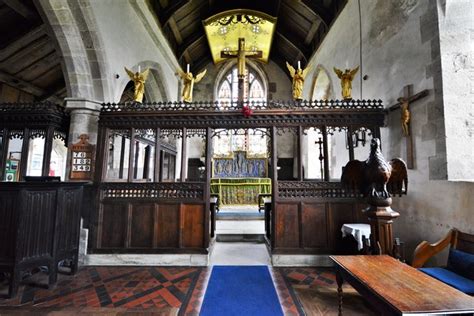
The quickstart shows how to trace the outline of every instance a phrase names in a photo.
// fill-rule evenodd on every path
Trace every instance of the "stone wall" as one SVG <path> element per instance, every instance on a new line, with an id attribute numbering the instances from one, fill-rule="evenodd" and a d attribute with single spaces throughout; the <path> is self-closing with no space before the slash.
<path id="1" fill-rule="evenodd" d="M 387 1 L 364 1 L 350 0 L 343 10 L 318 50 L 313 56 L 311 62 L 315 66 L 320 65 L 329 70 L 335 66 L 339 68 L 352 68 L 359 65 L 360 69 L 353 82 L 353 98 L 382 99 L 386 107 L 396 103 L 397 98 L 403 95 L 404 86 L 411 84 L 415 93 L 425 89 L 429 89 L 429 96 L 411 104 L 412 120 L 412 130 L 415 154 L 415 168 L 409 171 L 409 196 L 394 199 L 394 208 L 402 214 L 395 222 L 395 235 L 404 240 L 406 253 L 410 258 L 415 246 L 422 240 L 434 241 L 445 235 L 450 228 L 454 227 L 467 232 L 474 233 L 474 221 L 472 214 L 474 183 L 447 181 L 448 173 L 446 156 L 446 137 L 450 138 L 453 133 L 459 134 L 445 119 L 451 119 L 447 113 L 455 113 L 449 108 L 450 104 L 455 105 L 458 101 L 451 98 L 451 93 L 443 93 L 444 69 L 441 73 L 442 58 L 440 54 L 440 32 L 438 21 L 438 14 L 447 11 L 439 8 L 436 1 L 407 0 Z M 399 157 L 406 157 L 405 140 L 402 136 L 400 124 L 400 110 L 389 113 L 387 127 L 382 129 L 383 150 L 386 158 Z M 313 68 L 305 83 L 305 94 L 308 99 L 312 95 L 315 72 Z M 340 97 L 341 91 L 339 81 L 331 69 L 330 75 L 332 83 L 331 90 L 336 98 Z M 363 159 L 368 155 L 369 147 L 357 149 L 356 158 Z M 462 172 L 472 172 L 467 165 L 463 164 Z M 441 49 L 445 46 L 441 36 Z M 450 131 L 445 132 L 445 124 Z M 465 127 L 461 121 L 458 126 Z"/>
<path id="2" fill-rule="evenodd" d="M 113 101 L 119 101 L 122 92 L 129 80 L 124 68 L 126 66 L 136 71 L 140 64 L 142 72 L 145 68 L 155 69 L 153 79 L 158 86 L 162 98 L 166 100 L 176 100 L 178 96 L 178 78 L 175 74 L 179 66 L 162 33 L 158 31 L 158 25 L 155 18 L 152 14 L 145 1 L 133 1 L 95 0 L 93 4 L 93 13 L 95 17 L 99 34 L 102 38 L 110 70 L 109 79 L 112 83 L 112 95 Z M 152 101 L 162 101 L 160 100 L 148 100 Z M 120 77 L 116 78 L 117 73 Z"/>

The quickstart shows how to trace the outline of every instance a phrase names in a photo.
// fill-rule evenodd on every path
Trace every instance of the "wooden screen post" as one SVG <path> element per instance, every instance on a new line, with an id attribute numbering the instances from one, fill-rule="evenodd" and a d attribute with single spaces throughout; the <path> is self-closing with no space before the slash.
<path id="1" fill-rule="evenodd" d="M 298 181 L 303 181 L 304 177 L 303 162 L 303 155 L 304 157 L 303 150 L 303 138 L 304 138 L 302 126 L 298 126 L 297 131 L 298 139 L 297 139 L 298 165 Z"/>
<path id="2" fill-rule="evenodd" d="M 0 154 L 0 181 L 3 181 L 5 178 L 5 174 L 6 162 L 8 153 L 9 141 L 9 130 L 5 128 L 3 129 L 2 138 L 2 146 Z"/>
<path id="3" fill-rule="evenodd" d="M 54 127 L 51 126 L 47 128 L 45 138 L 44 150 L 43 157 L 42 172 L 42 176 L 49 176 L 51 158 L 51 154 L 53 146 L 54 131 Z"/>
<path id="4" fill-rule="evenodd" d="M 184 126 L 184 128 L 182 128 L 182 144 L 181 163 L 181 174 L 180 176 L 181 182 L 185 182 L 186 180 L 187 166 L 187 144 L 186 140 L 187 136 L 187 130 Z"/>
<path id="5" fill-rule="evenodd" d="M 329 181 L 330 179 L 329 166 L 329 160 L 328 153 L 329 151 L 328 146 L 327 127 L 322 125 L 321 130 L 323 138 L 323 145 L 324 165 L 324 181 Z"/>
<path id="6" fill-rule="evenodd" d="M 205 203 L 205 207 L 204 238 L 204 246 L 205 248 L 209 247 L 210 234 L 213 234 L 213 229 L 209 232 L 210 216 L 211 209 L 210 200 L 210 187 L 211 171 L 212 139 L 212 130 L 209 126 L 206 130 L 206 139 L 205 150 L 206 156 L 205 160 L 206 182 L 204 194 Z"/>
<path id="7" fill-rule="evenodd" d="M 349 161 L 355 160 L 354 159 L 354 147 L 352 135 L 353 135 L 353 130 L 352 126 L 348 126 L 347 135 L 346 134 L 347 139 L 349 154 Z"/>
<path id="8" fill-rule="evenodd" d="M 160 182 L 160 178 L 161 154 L 161 146 L 160 135 L 161 131 L 160 128 L 156 128 L 155 133 L 156 133 L 155 144 L 155 152 L 154 163 L 155 161 L 154 170 L 154 182 Z"/>
<path id="9" fill-rule="evenodd" d="M 24 129 L 22 147 L 21 151 L 20 170 L 19 177 L 19 181 L 23 181 L 25 174 L 26 176 L 28 159 L 29 146 L 29 142 L 30 132 L 29 127 Z"/>
<path id="10" fill-rule="evenodd" d="M 130 131 L 130 138 L 129 151 L 128 170 L 128 182 L 132 182 L 133 181 L 134 167 L 134 152 L 135 148 L 134 144 L 135 138 L 136 133 L 134 128 L 131 128 Z"/>
<path id="11" fill-rule="evenodd" d="M 271 217 L 271 248 L 273 249 L 275 246 L 275 222 L 276 202 L 278 194 L 278 173 L 277 164 L 278 160 L 277 155 L 277 128 L 273 125 L 270 130 L 271 132 L 271 157 L 272 171 L 273 169 L 272 176 L 272 186 Z"/>

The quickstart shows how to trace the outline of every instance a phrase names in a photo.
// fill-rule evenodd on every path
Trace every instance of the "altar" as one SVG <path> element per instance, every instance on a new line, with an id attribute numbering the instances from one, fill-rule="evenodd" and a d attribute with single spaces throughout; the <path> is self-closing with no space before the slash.
<path id="1" fill-rule="evenodd" d="M 242 144 L 234 141 L 239 140 L 235 135 L 225 142 L 223 146 L 215 146 L 222 151 L 213 157 L 212 166 L 212 178 L 210 184 L 211 193 L 219 196 L 220 205 L 229 205 L 258 204 L 258 198 L 259 194 L 271 194 L 271 179 L 267 177 L 268 162 L 266 156 L 266 139 L 260 137 L 250 142 L 248 140 L 248 133 L 241 136 Z M 248 143 L 257 144 L 260 142 L 264 144 L 257 153 L 249 151 Z M 227 151 L 226 155 L 222 155 L 223 151 Z M 238 150 L 231 150 L 236 148 Z"/>
<path id="2" fill-rule="evenodd" d="M 258 198 L 259 194 L 271 194 L 271 178 L 212 178 L 210 185 L 211 194 L 217 194 L 220 199 L 220 205 L 231 205 L 254 204 L 258 204 Z"/>

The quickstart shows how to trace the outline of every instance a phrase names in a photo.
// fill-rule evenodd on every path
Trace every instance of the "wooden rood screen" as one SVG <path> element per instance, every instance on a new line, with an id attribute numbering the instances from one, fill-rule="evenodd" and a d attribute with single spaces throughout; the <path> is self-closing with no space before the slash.
<path id="1" fill-rule="evenodd" d="M 214 103 L 200 103 L 104 104 L 101 111 L 99 137 L 96 164 L 96 206 L 92 211 L 88 222 L 91 229 L 89 253 L 207 253 L 210 236 L 209 202 L 210 198 L 212 139 L 216 129 L 258 128 L 265 130 L 270 140 L 268 175 L 272 180 L 272 210 L 268 219 L 267 237 L 273 253 L 293 253 L 330 254 L 336 252 L 340 238 L 340 228 L 343 223 L 364 221 L 360 210 L 365 206 L 358 197 L 351 196 L 342 190 L 339 183 L 329 181 L 328 133 L 335 129 L 342 129 L 347 133 L 346 146 L 351 160 L 354 156 L 354 135 L 359 129 L 369 130 L 373 137 L 379 137 L 384 120 L 384 113 L 381 101 L 354 100 L 349 102 L 341 101 L 305 101 L 298 103 L 286 103 L 270 102 L 249 104 L 254 113 L 246 119 L 242 114 L 240 104 L 226 105 Z M 294 129 L 300 156 L 295 158 L 298 168 L 297 177 L 292 181 L 277 180 L 277 134 L 284 129 Z M 322 146 L 324 154 L 321 164 L 324 168 L 322 180 L 304 180 L 302 145 L 304 134 L 309 128 L 316 128 L 323 133 Z M 203 165 L 193 178 L 189 177 L 187 154 L 194 150 L 187 145 L 187 140 L 194 137 L 202 140 Z"/>

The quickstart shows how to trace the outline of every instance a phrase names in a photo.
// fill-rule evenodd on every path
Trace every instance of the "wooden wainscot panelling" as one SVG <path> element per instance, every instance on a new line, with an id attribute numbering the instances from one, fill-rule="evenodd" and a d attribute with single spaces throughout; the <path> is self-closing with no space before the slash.
<path id="1" fill-rule="evenodd" d="M 16 236 L 17 224 L 19 213 L 16 209 L 19 203 L 18 194 L 17 192 L 3 191 L 5 192 L 0 192 L 0 250 L 0 258 L 13 258 L 14 256 L 16 241 Z"/>
<path id="2" fill-rule="evenodd" d="M 181 241 L 181 246 L 184 248 L 202 248 L 204 243 L 204 205 L 192 204 L 181 204 L 181 232 L 182 236 Z"/>
<path id="3" fill-rule="evenodd" d="M 302 213 L 302 221 L 301 225 L 302 229 L 303 247 L 306 248 L 317 248 L 325 251 L 328 247 L 328 235 L 327 220 L 326 203 L 301 203 Z"/>
<path id="4" fill-rule="evenodd" d="M 154 222 L 156 235 L 155 236 L 155 247 L 162 248 L 179 248 L 179 222 L 180 204 L 161 204 L 156 206 L 156 217 Z"/>
<path id="5" fill-rule="evenodd" d="M 280 202 L 276 204 L 275 221 L 276 221 L 275 238 L 275 248 L 299 248 L 299 217 L 298 210 L 299 206 L 298 203 L 282 203 Z"/>
<path id="6" fill-rule="evenodd" d="M 20 230 L 26 230 L 29 228 L 30 232 L 29 236 L 22 242 L 26 242 L 27 247 L 20 247 L 21 251 L 18 255 L 24 257 L 39 257 L 46 253 L 53 253 L 52 241 L 56 214 L 56 190 L 33 190 L 35 191 L 24 190 L 20 196 L 26 206 L 25 215 L 20 224 Z M 38 205 L 42 205 L 42 212 L 38 212 L 37 209 Z M 52 238 L 49 240 L 45 240 L 45 238 Z"/>
<path id="7" fill-rule="evenodd" d="M 101 239 L 100 243 L 99 248 L 121 248 L 125 247 L 125 242 L 127 233 L 128 203 L 103 203 L 102 210 L 102 219 L 100 223 Z"/>
<path id="8" fill-rule="evenodd" d="M 331 247 L 336 253 L 340 253 L 342 250 L 342 236 L 341 229 L 343 224 L 348 223 L 353 223 L 357 222 L 353 211 L 355 203 L 351 202 L 329 202 L 330 215 L 331 228 Z"/>
<path id="9" fill-rule="evenodd" d="M 57 214 L 57 236 L 55 236 L 57 245 L 57 254 L 62 258 L 67 258 L 74 255 L 79 246 L 80 226 L 80 216 L 82 207 L 82 201 L 80 192 L 81 188 L 72 188 L 70 189 L 64 188 L 58 199 L 58 208 L 63 208 L 64 212 L 58 211 Z"/>
<path id="10" fill-rule="evenodd" d="M 131 222 L 130 235 L 130 248 L 149 248 L 153 247 L 154 221 L 155 206 L 154 203 L 133 203 L 132 206 Z"/>

